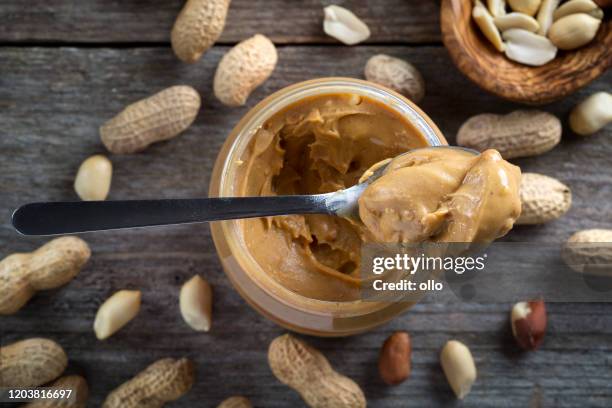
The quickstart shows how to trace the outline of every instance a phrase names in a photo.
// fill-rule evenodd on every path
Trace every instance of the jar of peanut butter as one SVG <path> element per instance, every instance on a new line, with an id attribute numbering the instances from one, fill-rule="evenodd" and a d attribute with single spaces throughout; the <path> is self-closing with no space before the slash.
<path id="1" fill-rule="evenodd" d="M 346 78 L 322 78 L 292 85 L 269 96 L 249 111 L 233 130 L 220 151 L 212 175 L 209 196 L 217 197 L 326 193 L 354 185 L 364 172 L 375 163 L 415 148 L 448 144 L 441 132 L 421 110 L 403 96 L 381 86 L 361 80 Z M 293 215 L 211 223 L 212 234 L 223 268 L 236 289 L 249 304 L 262 314 L 282 326 L 295 331 L 320 336 L 346 336 L 369 330 L 389 320 L 411 306 L 409 302 L 397 303 L 362 301 L 359 296 L 361 236 L 358 229 L 345 219 L 324 215 Z"/>

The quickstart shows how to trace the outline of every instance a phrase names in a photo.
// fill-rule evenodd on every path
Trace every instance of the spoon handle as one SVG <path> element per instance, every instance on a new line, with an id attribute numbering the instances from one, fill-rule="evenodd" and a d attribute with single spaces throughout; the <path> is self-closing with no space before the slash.
<path id="1" fill-rule="evenodd" d="M 43 202 L 26 204 L 15 211 L 12 217 L 13 226 L 20 233 L 26 235 L 53 235 L 128 228 L 190 223 L 245 218 L 292 214 L 321 213 L 331 213 L 325 201 L 327 194 L 319 195 L 304 195 L 252 197 L 183 199 L 108 201 L 57 202 Z"/>

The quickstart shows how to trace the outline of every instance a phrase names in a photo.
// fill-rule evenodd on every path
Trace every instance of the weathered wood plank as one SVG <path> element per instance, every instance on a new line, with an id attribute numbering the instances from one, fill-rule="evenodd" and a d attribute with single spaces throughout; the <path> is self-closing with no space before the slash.
<path id="1" fill-rule="evenodd" d="M 214 158 L 229 130 L 250 107 L 267 94 L 294 82 L 320 76 L 337 75 L 360 77 L 366 58 L 381 51 L 409 59 L 422 71 L 427 83 L 427 95 L 422 105 L 450 139 L 468 116 L 486 111 L 503 112 L 519 107 L 484 93 L 457 72 L 442 47 L 287 47 L 280 47 L 280 64 L 270 80 L 253 94 L 246 108 L 230 109 L 222 106 L 211 96 L 211 81 L 216 64 L 227 47 L 218 47 L 192 68 L 179 63 L 168 48 L 109 49 L 39 48 L 1 48 L 0 89 L 0 256 L 33 248 L 45 240 L 19 237 L 7 223 L 13 208 L 26 201 L 75 199 L 71 184 L 81 159 L 104 150 L 98 139 L 97 127 L 127 104 L 172 84 L 189 83 L 203 94 L 203 109 L 194 126 L 175 140 L 155 145 L 139 155 L 111 157 L 115 168 L 111 199 L 205 196 Z M 273 407 L 300 406 L 299 397 L 276 381 L 266 364 L 266 345 L 283 330 L 258 315 L 237 295 L 221 271 L 206 225 L 192 225 L 84 235 L 93 248 L 93 259 L 79 277 L 64 288 L 40 294 L 15 316 L 0 318 L 0 343 L 36 335 L 54 338 L 64 345 L 71 359 L 70 370 L 84 372 L 92 389 L 91 406 L 99 406 L 106 393 L 159 357 L 187 355 L 197 363 L 198 379 L 193 391 L 171 406 L 213 406 L 231 394 L 246 394 L 259 406 Z M 528 355 L 517 352 L 508 327 L 509 304 L 447 304 L 423 303 L 376 331 L 348 339 L 309 339 L 343 372 L 363 385 L 371 407 L 385 407 L 449 405 L 454 400 L 437 362 L 439 349 L 451 336 L 463 340 L 473 349 L 480 376 L 465 405 L 482 407 L 523 406 L 540 401 L 546 406 L 610 406 L 612 399 L 612 306 L 607 304 L 549 304 L 550 329 L 543 349 Z M 612 145 L 604 142 L 612 135 L 610 129 L 585 140 L 566 134 L 561 145 L 545 156 L 517 161 L 528 171 L 539 171 L 562 179 L 574 189 L 574 206 L 565 218 L 542 227 L 518 228 L 507 239 L 540 242 L 560 242 L 576 229 L 600 226 L 612 219 Z M 106 342 L 96 341 L 91 328 L 97 306 L 111 293 L 121 288 L 140 288 L 143 292 L 143 309 L 137 319 Z M 179 285 L 197 272 L 208 278 L 215 288 L 215 314 L 210 334 L 194 334 L 180 319 L 177 302 Z M 415 348 L 412 379 L 397 388 L 384 387 L 375 372 L 378 348 L 386 336 L 396 329 L 410 330 Z M 609 88 L 611 72 L 576 96 L 543 108 L 564 116 L 572 105 L 591 91 Z"/>
<path id="2" fill-rule="evenodd" d="M 100 0 L 80 1 L 56 0 L 52 1 L 34 0 L 25 3 L 15 0 L 4 0 L 0 11 L 0 41 L 50 41 L 98 43 L 119 42 L 168 42 L 171 28 L 185 0 L 119 1 L 108 1 Z M 235 43 L 258 32 L 268 35 L 275 43 L 301 43 L 336 42 L 322 32 L 323 7 L 329 4 L 339 4 L 330 0 L 232 0 L 225 31 L 220 39 L 220 43 Z M 375 0 L 356 0 L 340 3 L 351 10 L 368 24 L 373 34 L 368 42 L 418 43 L 439 41 L 439 6 L 435 0 L 417 1 L 389 0 L 383 3 Z"/>

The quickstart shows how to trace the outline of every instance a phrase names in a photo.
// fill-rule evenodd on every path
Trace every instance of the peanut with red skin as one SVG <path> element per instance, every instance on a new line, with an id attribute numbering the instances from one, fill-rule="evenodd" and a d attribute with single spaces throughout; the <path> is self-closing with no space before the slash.
<path id="1" fill-rule="evenodd" d="M 411 372 L 411 339 L 408 333 L 403 331 L 398 331 L 389 336 L 384 343 L 380 352 L 378 365 L 380 374 L 384 382 L 390 385 L 396 385 L 401 383 L 407 379 Z"/>
<path id="2" fill-rule="evenodd" d="M 547 322 L 547 318 L 545 304 L 543 300 L 535 300 L 537 301 L 520 302 L 514 305 L 511 315 L 512 332 L 518 345 L 525 350 L 535 350 L 542 344 L 546 330 Z"/>

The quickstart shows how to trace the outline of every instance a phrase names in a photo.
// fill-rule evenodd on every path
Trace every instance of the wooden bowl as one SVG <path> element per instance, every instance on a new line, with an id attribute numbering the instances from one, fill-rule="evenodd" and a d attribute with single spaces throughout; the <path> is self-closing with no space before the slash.
<path id="1" fill-rule="evenodd" d="M 609 9 L 595 39 L 587 45 L 579 49 L 571 51 L 560 51 L 554 60 L 540 67 L 531 67 L 517 63 L 506 58 L 504 54 L 497 51 L 483 35 L 471 17 L 472 0 L 441 0 L 441 28 L 443 41 L 457 67 L 470 79 L 484 89 L 494 94 L 513 101 L 529 104 L 545 104 L 569 95 L 590 82 L 606 71 L 612 64 L 612 22 L 609 16 Z"/>

